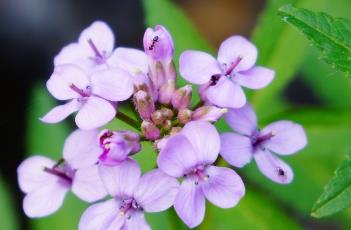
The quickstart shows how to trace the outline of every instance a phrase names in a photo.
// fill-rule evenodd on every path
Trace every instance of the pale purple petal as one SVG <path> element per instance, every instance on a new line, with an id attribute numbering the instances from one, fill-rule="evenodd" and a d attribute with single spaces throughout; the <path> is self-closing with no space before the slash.
<path id="1" fill-rule="evenodd" d="M 95 56 L 95 54 L 88 42 L 90 38 L 94 44 L 99 52 L 102 54 L 104 53 L 109 54 L 113 51 L 114 45 L 114 37 L 113 33 L 111 29 L 105 22 L 101 21 L 95 21 L 88 27 L 82 31 L 79 37 L 78 42 L 81 46 L 82 45 L 86 47 L 86 49 L 90 50 L 91 56 Z"/>
<path id="2" fill-rule="evenodd" d="M 250 162 L 252 158 L 253 154 L 253 148 L 251 140 L 248 137 L 244 136 L 234 133 L 223 133 L 220 135 L 221 141 L 221 147 L 220 154 L 230 165 L 241 168 Z"/>
<path id="3" fill-rule="evenodd" d="M 99 164 L 99 170 L 101 178 L 107 190 L 111 196 L 124 197 L 131 197 L 133 194 L 139 182 L 141 171 L 139 166 L 137 162 L 131 159 L 128 159 L 115 166 L 110 166 Z"/>
<path id="4" fill-rule="evenodd" d="M 130 219 L 126 219 L 124 224 L 121 229 L 122 230 L 151 230 L 150 226 L 148 224 L 145 219 L 144 214 L 144 213 L 140 211 L 136 211 L 138 212 L 133 213 Z M 111 229 L 109 230 L 113 230 L 115 229 Z"/>
<path id="5" fill-rule="evenodd" d="M 146 212 L 160 212 L 165 210 L 172 206 L 173 204 L 179 188 L 179 184 L 177 180 L 173 177 L 169 176 L 160 170 L 156 169 L 151 171 L 150 171 L 142 176 L 140 180 L 137 188 L 135 194 L 134 192 L 134 197 L 139 205 L 141 205 Z"/>
<path id="6" fill-rule="evenodd" d="M 229 110 L 225 115 L 224 113 L 224 118 L 228 125 L 235 131 L 242 134 L 250 136 L 257 130 L 257 118 L 255 113 L 253 109 L 250 104 L 247 103 L 247 104 L 239 109 L 229 109 Z"/>
<path id="7" fill-rule="evenodd" d="M 66 184 L 62 184 L 57 181 L 49 181 L 49 182 L 41 184 L 40 187 L 32 191 L 26 195 L 23 201 L 23 209 L 25 213 L 28 217 L 37 218 L 47 216 L 52 214 L 58 210 L 62 205 L 66 194 L 69 190 L 69 188 Z"/>
<path id="8" fill-rule="evenodd" d="M 222 208 L 231 208 L 237 205 L 237 204 L 244 195 L 245 193 L 245 189 L 244 184 L 240 176 L 231 169 L 224 167 L 208 166 L 204 173 L 209 176 L 208 180 L 201 185 L 204 193 L 207 199 L 212 203 Z"/>
<path id="9" fill-rule="evenodd" d="M 212 164 L 217 159 L 220 149 L 220 138 L 218 132 L 214 126 L 210 123 L 205 121 L 193 121 L 186 124 L 182 130 L 180 134 L 186 136 L 191 143 L 195 151 L 196 156 L 199 163 L 203 163 Z"/>
<path id="10" fill-rule="evenodd" d="M 112 120 L 115 116 L 116 115 L 116 111 L 113 105 L 109 102 L 101 98 L 93 96 L 92 96 L 88 98 L 88 99 L 84 104 L 76 116 L 75 121 L 77 125 L 80 129 L 87 130 L 98 128 L 106 124 Z"/>
<path id="11" fill-rule="evenodd" d="M 79 110 L 81 106 L 81 104 L 75 99 L 73 99 L 65 104 L 57 106 L 52 109 L 45 115 L 41 118 L 39 119 L 43 122 L 48 123 L 57 123 L 63 120 L 69 116 L 71 114 Z"/>
<path id="12" fill-rule="evenodd" d="M 233 81 L 229 79 L 226 77 L 222 76 L 215 86 L 211 86 L 207 89 L 206 94 L 207 99 L 212 103 L 220 107 L 229 108 L 239 108 L 245 105 L 246 101 L 246 97 L 241 87 Z"/>
<path id="13" fill-rule="evenodd" d="M 235 72 L 247 70 L 253 67 L 256 61 L 257 57 L 257 50 L 255 46 L 249 41 L 245 38 L 241 36 L 232 36 L 223 41 L 219 49 L 218 56 L 218 61 L 222 64 L 226 64 L 228 68 L 232 63 L 237 61 L 238 58 L 243 58 L 240 62 L 235 68 Z"/>
<path id="14" fill-rule="evenodd" d="M 80 130 L 78 129 L 73 132 L 70 135 L 65 141 L 63 152 L 63 158 L 75 169 L 81 168 L 93 165 L 98 161 L 98 157 L 102 152 L 99 145 L 98 138 L 99 130 Z"/>
<path id="15" fill-rule="evenodd" d="M 258 149 L 254 154 L 254 158 L 259 169 L 263 175 L 264 175 L 271 180 L 277 183 L 283 184 L 287 184 L 291 182 L 293 179 L 293 172 L 289 165 L 288 165 L 277 157 L 271 153 L 266 149 L 265 151 Z"/>
<path id="16" fill-rule="evenodd" d="M 270 139 L 263 143 L 264 146 L 270 150 L 276 153 L 284 155 L 288 155 L 293 154 L 302 149 L 307 145 L 307 138 L 304 130 L 302 126 L 293 122 L 289 121 L 278 121 L 266 126 L 261 132 L 261 136 L 269 133 L 273 133 L 275 135 Z"/>
<path id="17" fill-rule="evenodd" d="M 84 46 L 80 45 L 77 43 L 71 43 L 63 48 L 60 52 L 54 59 L 54 63 L 55 67 L 64 64 L 74 64 L 85 70 L 90 70 L 95 64 L 95 62 L 91 59 L 89 57 L 91 53 L 91 51 Z"/>
<path id="18" fill-rule="evenodd" d="M 80 219 L 78 230 L 101 230 L 110 229 L 112 230 L 111 226 L 113 226 L 113 229 L 120 229 L 124 223 L 125 219 L 123 216 L 118 215 L 119 209 L 121 204 L 115 199 L 111 199 L 109 200 L 95 204 L 86 209 Z"/>
<path id="19" fill-rule="evenodd" d="M 178 215 L 189 228 L 193 228 L 199 225 L 203 221 L 205 213 L 205 197 L 202 190 L 200 186 L 195 184 L 195 181 L 187 177 L 182 183 L 179 191 L 176 197 L 174 205 L 175 210 Z"/>
<path id="20" fill-rule="evenodd" d="M 181 135 L 177 135 L 168 139 L 166 145 L 162 149 L 158 156 L 157 161 L 158 167 L 170 176 L 179 177 L 183 176 L 184 174 L 198 163 L 196 156 L 195 150 L 190 142 L 185 136 Z"/>
<path id="21" fill-rule="evenodd" d="M 43 172 L 44 167 L 52 168 L 56 163 L 56 162 L 46 157 L 40 156 L 33 156 L 28 158 L 21 163 L 17 169 L 17 173 L 18 181 L 20 187 L 23 192 L 28 193 L 36 189 L 41 187 L 41 185 L 57 180 L 56 176 Z"/>
<path id="22" fill-rule="evenodd" d="M 108 100 L 113 101 L 123 101 L 127 99 L 131 96 L 133 92 L 133 88 L 132 77 L 129 73 L 121 69 L 117 68 L 111 68 L 109 69 L 95 72 L 91 77 L 92 87 L 92 92 L 96 95 L 98 95 Z"/>
<path id="23" fill-rule="evenodd" d="M 181 55 L 179 61 L 179 70 L 182 77 L 188 81 L 195 84 L 203 84 L 210 81 L 212 75 L 221 74 L 221 70 L 215 58 L 208 54 L 204 52 L 198 51 L 192 51 L 184 51 Z"/>
<path id="24" fill-rule="evenodd" d="M 120 47 L 116 49 L 115 50 L 109 59 L 108 62 L 109 63 L 113 66 L 121 68 L 133 75 L 140 71 L 146 74 L 148 71 L 148 65 L 147 58 L 146 54 L 142 51 L 137 49 Z"/>
<path id="25" fill-rule="evenodd" d="M 67 100 L 81 97 L 78 93 L 70 88 L 72 84 L 76 87 L 80 89 L 85 90 L 89 83 L 89 79 L 86 73 L 80 68 L 74 65 L 70 64 L 66 64 L 64 65 L 60 65 L 55 67 L 54 71 L 50 77 L 46 84 L 48 90 L 56 99 L 61 100 Z"/>
<path id="26" fill-rule="evenodd" d="M 100 177 L 99 171 L 98 169 L 98 165 L 93 165 L 89 167 L 82 168 L 76 171 L 75 175 L 74 175 L 72 187 L 72 192 L 76 195 L 81 199 L 87 202 L 93 202 L 99 200 L 103 198 L 108 194 Z"/>
<path id="27" fill-rule="evenodd" d="M 273 70 L 263 67 L 254 67 L 250 69 L 249 70 L 236 73 L 234 79 L 238 84 L 247 88 L 254 89 L 260 89 L 266 87 L 273 80 L 275 73 Z"/>

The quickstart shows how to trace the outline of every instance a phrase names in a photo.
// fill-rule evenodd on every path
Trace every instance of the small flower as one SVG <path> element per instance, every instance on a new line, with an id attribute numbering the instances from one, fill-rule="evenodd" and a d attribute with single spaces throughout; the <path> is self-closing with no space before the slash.
<path id="1" fill-rule="evenodd" d="M 149 140 L 155 140 L 159 138 L 161 133 L 160 132 L 159 128 L 156 127 L 152 122 L 144 120 L 141 125 L 141 130 L 144 136 Z"/>
<path id="2" fill-rule="evenodd" d="M 112 229 L 116 230 L 123 229 L 137 229 L 142 230 L 151 229 L 144 217 L 144 212 L 150 213 L 163 211 L 172 206 L 179 187 L 178 180 L 167 175 L 158 169 L 150 171 L 142 176 L 140 176 L 141 173 L 140 168 L 134 160 L 130 159 L 117 166 L 104 168 L 105 180 L 105 185 L 109 193 L 113 198 L 103 202 L 92 205 L 83 213 L 79 223 L 79 230 L 104 229 Z"/>
<path id="3" fill-rule="evenodd" d="M 190 82 L 196 84 L 200 84 L 202 98 L 207 100 L 211 103 L 220 107 L 237 108 L 244 106 L 246 102 L 246 98 L 241 86 L 253 89 L 259 89 L 268 85 L 272 80 L 274 76 L 274 71 L 260 66 L 254 66 L 257 58 L 257 51 L 256 47 L 243 37 L 239 36 L 232 36 L 225 40 L 219 48 L 217 60 L 210 55 L 200 51 L 186 51 L 181 54 L 179 62 L 180 75 Z"/>
<path id="4" fill-rule="evenodd" d="M 21 163 L 17 170 L 18 178 L 18 182 L 21 189 L 26 195 L 23 202 L 23 209 L 27 216 L 34 218 L 50 215 L 58 210 L 63 203 L 66 193 L 70 190 L 81 199 L 88 202 L 93 202 L 101 199 L 107 195 L 105 188 L 99 175 L 97 166 L 93 164 L 97 156 L 98 149 L 85 144 L 95 140 L 97 132 L 77 130 L 70 135 L 66 140 L 63 152 L 64 160 L 58 163 L 44 156 L 34 156 L 27 159 Z"/>
<path id="5" fill-rule="evenodd" d="M 229 110 L 225 108 L 219 108 L 215 106 L 203 106 L 198 108 L 193 112 L 192 117 L 192 119 L 193 121 L 200 120 L 212 122 L 215 122 L 221 118 L 223 114 L 224 114 Z"/>
<path id="6" fill-rule="evenodd" d="M 177 109 L 184 109 L 188 108 L 191 102 L 192 96 L 192 86 L 190 85 L 186 85 L 180 88 L 175 91 L 172 97 L 172 106 Z"/>
<path id="7" fill-rule="evenodd" d="M 182 124 L 185 124 L 191 120 L 192 116 L 192 111 L 188 109 L 183 109 L 179 110 L 177 117 L 179 122 Z"/>
<path id="8" fill-rule="evenodd" d="M 147 120 L 151 118 L 152 113 L 155 111 L 155 107 L 154 102 L 151 95 L 149 95 L 146 91 L 140 90 L 139 91 L 135 93 L 133 98 L 136 109 L 143 120 Z"/>
<path id="9" fill-rule="evenodd" d="M 78 127 L 82 129 L 92 129 L 100 127 L 106 124 L 114 118 L 116 114 L 115 106 L 111 102 L 123 101 L 129 98 L 133 91 L 133 87 L 130 75 L 126 72 L 120 69 L 116 68 L 106 70 L 98 71 L 90 76 L 86 74 L 83 70 L 78 67 L 70 64 L 57 66 L 47 83 L 47 87 L 50 93 L 58 100 L 70 100 L 66 104 L 55 107 L 43 117 L 40 119 L 44 122 L 49 123 L 56 123 L 61 121 L 74 112 L 78 111 L 75 121 Z"/>
<path id="10" fill-rule="evenodd" d="M 278 121 L 270 124 L 261 130 L 258 129 L 256 115 L 251 106 L 248 104 L 239 109 L 231 109 L 224 116 L 226 121 L 235 132 L 229 132 L 221 134 L 221 156 L 230 164 L 236 167 L 242 167 L 248 163 L 254 158 L 261 173 L 274 182 L 282 184 L 287 184 L 291 182 L 293 178 L 293 171 L 288 165 L 277 157 L 274 153 L 282 155 L 291 155 L 304 148 L 308 142 L 303 127 L 290 121 Z"/>
<path id="11" fill-rule="evenodd" d="M 162 148 L 157 160 L 159 168 L 169 175 L 175 177 L 184 177 L 174 203 L 175 210 L 188 227 L 193 228 L 199 225 L 203 220 L 205 213 L 205 198 L 217 206 L 224 208 L 234 207 L 244 195 L 245 190 L 244 185 L 239 175 L 229 168 L 213 166 L 213 164 L 217 158 L 220 148 L 220 138 L 218 133 L 214 126 L 207 122 L 201 121 L 194 121 L 186 124 L 179 134 L 170 137 L 167 141 L 165 146 Z"/>

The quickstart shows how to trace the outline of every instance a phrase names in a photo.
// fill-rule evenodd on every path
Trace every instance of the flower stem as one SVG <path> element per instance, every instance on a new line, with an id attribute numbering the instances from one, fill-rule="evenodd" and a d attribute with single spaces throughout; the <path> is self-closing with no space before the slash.
<path id="1" fill-rule="evenodd" d="M 116 116 L 116 118 L 122 121 L 136 129 L 139 130 L 140 126 L 139 123 L 127 115 L 119 111 L 118 112 Z"/>
<path id="2" fill-rule="evenodd" d="M 200 100 L 192 109 L 193 111 L 200 107 L 204 105 L 204 101 Z"/>

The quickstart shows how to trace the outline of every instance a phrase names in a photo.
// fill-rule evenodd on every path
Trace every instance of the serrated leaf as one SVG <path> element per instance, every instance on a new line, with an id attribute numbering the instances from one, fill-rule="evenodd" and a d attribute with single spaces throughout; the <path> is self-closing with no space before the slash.
<path id="1" fill-rule="evenodd" d="M 348 154 L 347 157 L 340 165 L 335 171 L 335 175 L 325 187 L 324 191 L 315 204 L 312 209 L 311 215 L 318 218 L 328 216 L 340 211 L 350 206 L 351 206 L 351 158 Z"/>
<path id="2" fill-rule="evenodd" d="M 294 7 L 290 5 L 286 5 L 279 9 L 279 14 L 285 22 L 293 26 L 303 33 L 317 48 L 321 50 L 323 59 L 337 69 L 346 73 L 349 74 L 351 70 L 351 23 L 349 20 L 342 18 L 334 18 L 325 13 L 316 13 L 309 10 Z"/>

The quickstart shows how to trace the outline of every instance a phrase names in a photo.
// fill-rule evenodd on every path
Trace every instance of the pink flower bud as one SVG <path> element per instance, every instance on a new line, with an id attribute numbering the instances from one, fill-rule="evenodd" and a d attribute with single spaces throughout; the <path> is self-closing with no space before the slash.
<path id="1" fill-rule="evenodd" d="M 219 108 L 215 106 L 202 106 L 194 111 L 192 115 L 192 119 L 193 121 L 198 120 L 208 121 L 211 122 L 215 122 L 221 118 L 223 114 L 225 114 L 229 110 L 225 108 Z"/>
<path id="2" fill-rule="evenodd" d="M 151 118 L 153 122 L 155 125 L 159 125 L 163 123 L 165 121 L 165 117 L 163 116 L 161 111 L 159 110 L 157 110 L 153 112 L 151 116 Z"/>
<path id="3" fill-rule="evenodd" d="M 175 92 L 172 97 L 172 103 L 173 107 L 179 110 L 182 109 L 188 108 L 191 102 L 192 90 L 192 89 L 191 85 L 188 85 L 184 86 L 175 91 Z"/>
<path id="4" fill-rule="evenodd" d="M 166 119 L 172 120 L 170 119 L 172 119 L 174 114 L 172 110 L 167 108 L 163 108 L 160 110 L 162 114 L 165 118 Z"/>
<path id="5" fill-rule="evenodd" d="M 147 121 L 143 121 L 141 125 L 141 130 L 146 139 L 153 140 L 157 140 L 160 136 L 160 130 L 151 122 Z"/>
<path id="6" fill-rule="evenodd" d="M 173 94 L 175 90 L 175 81 L 173 80 L 169 80 L 163 84 L 159 90 L 158 101 L 162 104 L 166 105 L 170 104 L 172 97 Z"/>
<path id="7" fill-rule="evenodd" d="M 140 90 L 134 94 L 134 102 L 137 110 L 141 118 L 145 120 L 150 119 L 152 113 L 155 109 L 155 106 L 151 96 L 144 91 L 142 90 Z"/>
<path id="8" fill-rule="evenodd" d="M 177 118 L 178 118 L 178 120 L 181 124 L 185 124 L 191 120 L 192 116 L 192 111 L 188 109 L 182 109 L 180 110 L 179 110 Z"/>
<path id="9" fill-rule="evenodd" d="M 161 126 L 163 130 L 170 130 L 172 127 L 172 122 L 169 120 L 165 120 L 162 125 L 163 126 Z"/>

